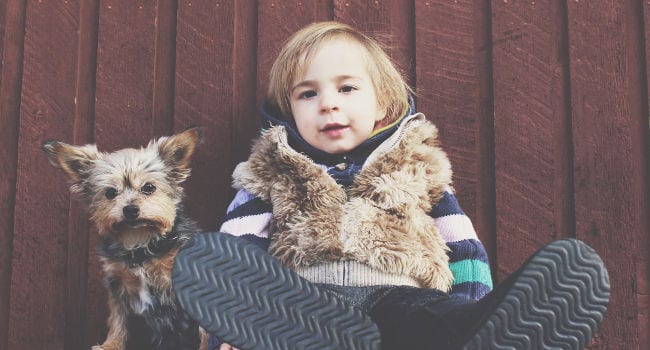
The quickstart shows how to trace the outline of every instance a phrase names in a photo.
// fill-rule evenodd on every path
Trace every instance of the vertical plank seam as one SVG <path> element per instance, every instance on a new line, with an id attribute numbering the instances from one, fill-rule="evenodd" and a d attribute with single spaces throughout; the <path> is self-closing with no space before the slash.
<path id="1" fill-rule="evenodd" d="M 3 120 L 12 120 L 16 122 L 10 124 L 13 143 L 11 148 L 5 151 L 10 152 L 12 164 L 6 164 L 12 172 L 8 180 L 15 184 L 17 177 L 19 128 L 24 52 L 25 21 L 26 11 L 26 0 L 10 0 L 5 2 L 5 29 L 3 41 L 3 54 L 2 77 L 0 91 L 0 110 Z M 16 192 L 15 185 L 8 192 L 9 207 L 9 213 L 3 213 L 7 216 L 6 230 L 4 239 L 6 243 L 5 252 L 2 264 L 5 270 L 0 293 L 0 349 L 8 349 L 9 339 L 8 333 L 9 329 L 10 299 L 12 274 L 14 214 Z M 10 61 L 16 66 L 7 67 Z"/>
<path id="2" fill-rule="evenodd" d="M 174 110 L 175 98 L 174 100 L 175 88 L 175 76 L 177 21 L 178 4 L 177 0 L 158 0 L 156 6 L 154 57 L 152 96 L 152 136 L 169 135 L 175 130 Z"/>
<path id="3" fill-rule="evenodd" d="M 564 92 L 564 117 L 563 124 L 565 127 L 562 135 L 563 139 L 559 144 L 564 150 L 559 150 L 561 154 L 561 160 L 566 167 L 566 174 L 562 174 L 556 173 L 556 179 L 562 179 L 566 175 L 565 181 L 561 186 L 564 193 L 564 197 L 562 201 L 565 205 L 559 209 L 561 218 L 558 229 L 564 228 L 567 232 L 559 232 L 562 236 L 576 238 L 575 200 L 574 196 L 575 192 L 574 165 L 573 130 L 571 82 L 570 57 L 569 32 L 569 21 L 568 6 L 566 2 L 560 2 L 561 22 L 560 33 L 560 53 L 563 53 L 560 59 L 563 80 L 562 85 Z"/>
<path id="4" fill-rule="evenodd" d="M 416 58 L 416 33 L 415 6 L 415 1 L 408 2 L 408 16 L 410 19 L 407 30 L 409 40 L 406 44 L 408 45 L 407 50 L 410 54 L 410 59 L 408 65 L 409 71 L 405 74 L 407 74 L 407 81 L 411 87 L 413 92 L 417 91 L 417 79 L 416 77 L 417 73 L 416 69 L 417 65 Z M 413 96 L 415 101 L 416 96 Z"/>
<path id="5" fill-rule="evenodd" d="M 85 213 L 80 206 L 71 201 L 68 207 L 68 224 L 66 261 L 65 266 L 64 329 L 64 348 L 79 348 L 83 346 L 84 337 L 78 336 L 86 333 L 84 317 L 87 297 L 88 254 L 89 234 L 79 235 L 79 231 L 89 231 L 88 222 L 84 219 Z M 73 144 L 91 143 L 93 139 L 94 121 L 95 90 L 97 55 L 97 40 L 99 9 L 98 0 L 93 1 L 84 1 L 79 3 L 79 22 L 75 92 L 73 130 Z M 75 247 L 80 249 L 70 249 Z"/>
<path id="6" fill-rule="evenodd" d="M 480 227 L 493 239 L 485 248 L 489 256 L 493 280 L 497 281 L 498 262 L 499 258 L 497 254 L 498 237 L 496 227 L 497 208 L 496 193 L 496 159 L 494 115 L 494 73 L 492 35 L 492 7 L 490 1 L 485 1 L 482 6 L 478 6 L 478 15 L 484 18 L 478 23 L 485 23 L 486 28 L 477 28 L 481 39 L 482 50 L 485 57 L 484 67 L 478 67 L 479 72 L 484 69 L 484 76 L 479 73 L 479 78 L 484 80 L 479 82 L 479 86 L 484 87 L 480 89 L 480 98 L 479 105 L 483 115 L 479 116 L 477 152 L 481 160 L 479 164 L 480 168 L 477 172 L 479 184 L 478 188 L 480 201 L 477 206 Z"/>
<path id="7" fill-rule="evenodd" d="M 235 40 L 239 35 L 239 24 L 243 19 L 244 15 L 240 11 L 241 4 L 234 4 L 233 35 L 233 47 L 231 59 L 233 90 L 231 97 L 231 136 L 230 144 L 235 145 L 239 144 L 241 136 L 241 124 L 240 126 L 241 116 L 235 111 L 241 111 L 240 107 L 243 100 L 239 98 L 238 94 L 242 92 L 239 85 L 237 70 L 242 68 L 237 65 L 239 55 L 242 48 L 239 47 L 241 41 Z M 254 33 L 254 43 L 250 43 L 250 48 L 245 48 L 254 52 L 244 52 L 250 56 L 251 62 L 251 70 L 253 70 L 253 75 L 250 81 L 254 84 L 259 84 L 258 69 L 259 62 L 257 53 L 259 49 L 259 2 L 255 1 L 252 13 L 255 13 L 249 22 L 253 24 L 250 29 L 250 33 Z M 230 159 L 239 161 L 239 151 L 231 149 Z M 259 88 L 255 87 L 252 91 L 252 99 L 256 99 L 255 95 Z M 249 80 L 244 83 L 244 88 L 248 87 Z"/>
<path id="8" fill-rule="evenodd" d="M 416 0 L 412 1 L 411 13 L 412 23 L 413 23 L 411 28 L 412 32 L 411 39 L 412 42 L 410 44 L 412 49 L 411 53 L 412 57 L 412 65 L 413 63 L 412 72 L 412 79 L 413 79 L 411 87 L 413 92 L 413 98 L 415 106 L 417 112 L 417 102 L 418 98 L 415 92 L 418 91 L 417 87 L 418 78 L 417 69 L 418 65 L 417 54 L 418 47 L 417 46 L 417 38 L 418 34 L 417 25 L 417 14 L 415 1 Z"/>
<path id="9" fill-rule="evenodd" d="M 641 193 L 645 193 L 645 198 L 640 199 L 645 202 L 641 204 L 641 215 L 645 215 L 645 223 L 642 216 L 640 224 L 646 232 L 640 232 L 641 235 L 648 235 L 650 228 L 650 216 L 648 213 L 650 207 L 650 109 L 648 95 L 648 83 L 647 79 L 648 75 L 648 64 L 646 52 L 647 39 L 645 29 L 647 24 L 644 15 L 644 7 L 648 2 L 638 2 L 636 10 L 631 12 L 637 14 L 637 27 L 639 32 L 638 47 L 639 47 L 641 79 L 641 100 L 640 126 L 641 164 Z M 639 340 L 647 340 L 650 332 L 650 319 L 647 314 L 640 318 L 641 313 L 637 313 L 637 318 L 639 334 Z M 636 272 L 637 278 L 644 278 L 650 282 L 650 268 L 641 264 L 637 269 L 643 269 Z M 648 254 L 650 254 L 650 239 L 644 248 L 642 245 L 639 250 L 646 253 L 645 259 L 641 259 L 642 262 L 648 262 Z M 639 297 L 646 297 L 649 295 L 643 293 L 637 289 L 637 309 L 640 309 Z M 650 344 L 640 344 L 641 346 L 646 345 Z"/>
<path id="10" fill-rule="evenodd" d="M 92 142 L 94 138 L 94 115 L 97 57 L 99 10 L 99 0 L 85 1 L 80 2 L 79 14 L 80 14 L 78 45 L 76 74 L 77 78 L 75 89 L 75 102 L 73 134 L 73 142 L 78 144 L 83 142 L 88 143 Z"/>

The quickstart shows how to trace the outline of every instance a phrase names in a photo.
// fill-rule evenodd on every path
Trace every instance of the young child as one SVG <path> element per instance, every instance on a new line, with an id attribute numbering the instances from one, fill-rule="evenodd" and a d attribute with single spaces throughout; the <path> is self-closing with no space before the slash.
<path id="1" fill-rule="evenodd" d="M 233 184 L 239 191 L 229 207 L 220 233 L 201 233 L 177 255 L 173 285 L 182 307 L 206 329 L 225 343 L 220 348 L 265 349 L 368 349 L 581 348 L 587 345 L 600 324 L 609 301 L 609 282 L 606 269 L 595 251 L 580 241 L 569 239 L 553 242 L 536 253 L 515 273 L 493 291 L 487 255 L 470 222 L 457 203 L 451 185 L 451 168 L 444 152 L 438 147 L 436 128 L 414 109 L 408 85 L 377 42 L 343 23 L 323 22 L 304 27 L 288 40 L 272 67 L 267 98 L 261 109 L 266 129 L 254 144 L 250 159 L 236 167 Z"/>

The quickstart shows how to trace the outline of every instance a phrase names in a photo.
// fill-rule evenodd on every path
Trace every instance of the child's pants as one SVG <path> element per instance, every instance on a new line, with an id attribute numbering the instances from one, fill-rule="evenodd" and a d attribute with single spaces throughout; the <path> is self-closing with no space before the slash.
<path id="1" fill-rule="evenodd" d="M 424 344 L 437 344 L 436 348 L 447 348 L 463 342 L 478 320 L 485 311 L 486 303 L 482 303 L 472 300 L 452 298 L 446 293 L 433 289 L 427 289 L 404 286 L 387 286 L 353 287 L 318 284 L 320 288 L 330 290 L 346 302 L 361 308 L 365 312 L 375 321 L 380 329 L 383 347 L 387 349 L 409 348 L 414 349 L 422 348 Z"/>

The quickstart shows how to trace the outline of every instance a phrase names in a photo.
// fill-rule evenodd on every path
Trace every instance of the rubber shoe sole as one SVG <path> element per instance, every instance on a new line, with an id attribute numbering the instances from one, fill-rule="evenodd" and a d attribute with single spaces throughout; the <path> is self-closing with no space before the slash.
<path id="1" fill-rule="evenodd" d="M 551 243 L 542 249 L 529 260 L 489 317 L 470 341 L 463 346 L 463 350 L 478 349 L 582 349 L 587 346 L 602 321 L 609 302 L 610 288 L 608 273 L 601 259 L 593 249 L 581 241 L 570 239 L 565 239 Z"/>
<path id="2" fill-rule="evenodd" d="M 325 349 L 380 349 L 380 335 L 376 324 L 360 310 L 342 302 L 328 292 L 318 288 L 281 264 L 260 248 L 239 238 L 221 233 L 203 233 L 194 237 L 178 254 L 175 260 L 172 277 L 174 291 L 182 308 L 206 330 L 223 341 L 241 349 L 251 350 Z"/>

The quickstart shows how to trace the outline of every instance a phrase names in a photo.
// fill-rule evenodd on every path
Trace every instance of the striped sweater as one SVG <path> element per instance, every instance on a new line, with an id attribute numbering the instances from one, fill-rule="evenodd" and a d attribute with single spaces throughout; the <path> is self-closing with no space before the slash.
<path id="1" fill-rule="evenodd" d="M 450 296 L 478 300 L 492 290 L 492 281 L 486 251 L 477 237 L 471 221 L 461 209 L 453 193 L 449 189 L 430 213 L 449 248 L 450 266 L 454 279 Z M 260 200 L 244 190 L 239 190 L 230 205 L 220 231 L 241 237 L 254 243 L 266 250 L 270 242 L 267 229 L 272 215 L 272 209 L 270 205 Z"/>
<path id="2" fill-rule="evenodd" d="M 429 214 L 434 220 L 435 225 L 449 248 L 449 266 L 454 278 L 450 295 L 454 297 L 478 300 L 492 289 L 492 281 L 486 251 L 478 238 L 471 222 L 459 206 L 451 188 L 447 188 L 442 197 L 434 206 Z M 363 163 L 369 154 L 399 128 L 399 124 L 374 136 L 352 152 L 331 159 L 331 155 L 323 154 L 312 148 L 301 139 L 291 124 L 264 114 L 264 108 L 262 111 L 270 125 L 284 125 L 288 130 L 291 146 L 302 153 L 306 154 L 324 169 L 340 185 L 344 187 L 350 184 L 363 165 Z M 230 204 L 220 231 L 242 237 L 257 244 L 266 250 L 270 243 L 268 230 L 272 215 L 272 205 L 241 188 Z M 343 168 L 335 166 L 339 161 L 346 161 L 351 165 Z"/>

